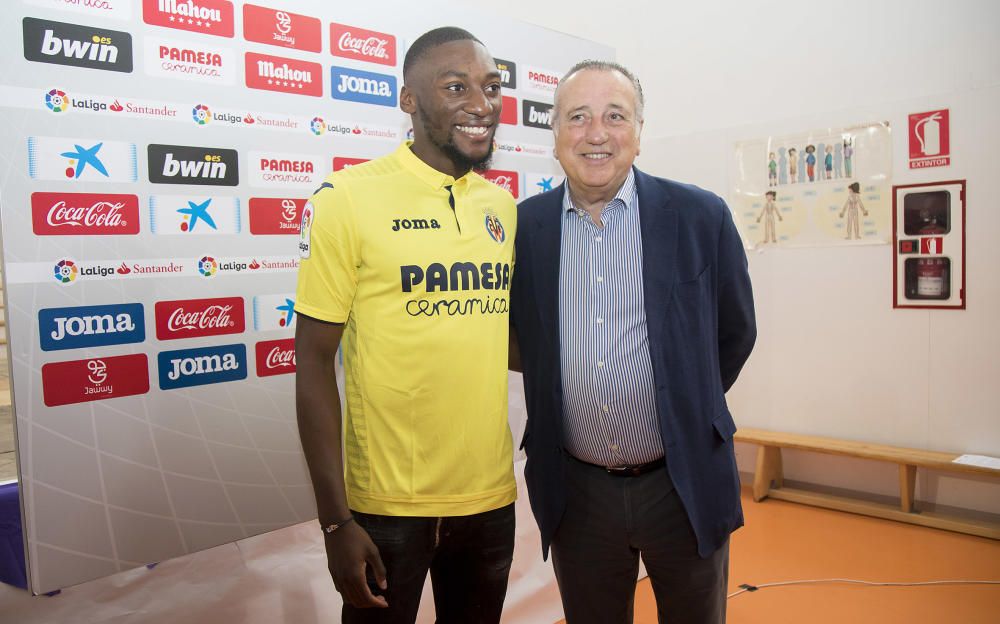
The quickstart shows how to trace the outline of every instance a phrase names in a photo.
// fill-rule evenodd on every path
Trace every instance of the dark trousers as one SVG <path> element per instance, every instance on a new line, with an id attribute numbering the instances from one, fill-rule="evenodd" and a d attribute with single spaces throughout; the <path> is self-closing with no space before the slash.
<path id="1" fill-rule="evenodd" d="M 387 591 L 380 590 L 369 575 L 369 585 L 373 593 L 385 595 L 389 608 L 358 609 L 345 604 L 342 613 L 343 624 L 411 624 L 415 621 L 426 576 L 430 572 L 438 624 L 494 624 L 499 623 L 511 565 L 514 545 L 515 511 L 512 505 L 475 515 L 443 518 L 384 516 L 353 512 L 355 519 L 368 533 L 379 550 L 387 571 Z"/>
<path id="2" fill-rule="evenodd" d="M 613 476 L 600 469 L 567 457 L 566 474 L 568 499 L 566 511 L 554 536 L 551 547 L 555 572 L 568 624 L 632 624 L 633 604 L 640 555 L 646 567 L 656 599 L 659 623 L 675 624 L 720 624 L 725 621 L 728 574 L 728 542 L 706 559 L 699 558 L 695 536 L 666 470 L 658 470 L 636 477 Z"/>

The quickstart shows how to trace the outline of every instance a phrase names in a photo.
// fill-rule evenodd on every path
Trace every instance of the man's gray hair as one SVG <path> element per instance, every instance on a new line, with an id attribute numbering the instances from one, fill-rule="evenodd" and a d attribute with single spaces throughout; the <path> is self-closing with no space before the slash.
<path id="1" fill-rule="evenodd" d="M 577 73 L 587 70 L 591 70 L 609 72 L 614 71 L 619 73 L 629 80 L 634 87 L 636 98 L 636 124 L 643 122 L 644 97 L 641 85 L 637 77 L 629 70 L 619 63 L 612 61 L 587 59 L 576 64 L 561 78 L 554 95 L 554 111 L 558 111 L 558 105 L 559 87 L 568 79 Z M 555 112 L 553 122 L 558 114 Z"/>

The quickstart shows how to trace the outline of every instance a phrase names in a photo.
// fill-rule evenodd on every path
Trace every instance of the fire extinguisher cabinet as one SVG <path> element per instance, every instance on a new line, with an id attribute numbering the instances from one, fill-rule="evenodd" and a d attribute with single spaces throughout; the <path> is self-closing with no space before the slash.
<path id="1" fill-rule="evenodd" d="M 894 259 L 893 275 L 894 293 L 893 308 L 965 309 L 965 210 L 966 180 L 893 186 L 893 237 Z"/>

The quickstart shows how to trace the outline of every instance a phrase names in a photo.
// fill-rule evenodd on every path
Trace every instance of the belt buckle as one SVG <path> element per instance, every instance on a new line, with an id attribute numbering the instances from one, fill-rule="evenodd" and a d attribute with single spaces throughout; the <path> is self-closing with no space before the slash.
<path id="1" fill-rule="evenodd" d="M 635 474 L 635 468 L 631 467 L 621 466 L 623 467 L 614 467 L 608 466 L 604 468 L 608 474 L 615 476 L 631 476 Z"/>

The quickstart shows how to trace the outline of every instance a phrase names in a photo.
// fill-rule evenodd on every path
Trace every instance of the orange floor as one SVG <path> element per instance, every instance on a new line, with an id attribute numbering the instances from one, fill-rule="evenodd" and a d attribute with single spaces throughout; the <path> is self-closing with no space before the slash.
<path id="1" fill-rule="evenodd" d="M 774 500 L 754 503 L 746 487 L 742 496 L 747 525 L 734 534 L 731 545 L 730 594 L 742 583 L 757 584 L 788 580 L 840 578 L 876 581 L 1000 580 L 1000 542 L 992 540 Z M 908 587 L 862 587 L 826 584 L 767 588 L 730 598 L 728 608 L 728 624 L 836 623 L 921 624 L 995 624 L 1000 622 L 1000 585 Z M 655 602 L 648 581 L 639 582 L 636 593 L 635 624 L 657 624 Z"/>

